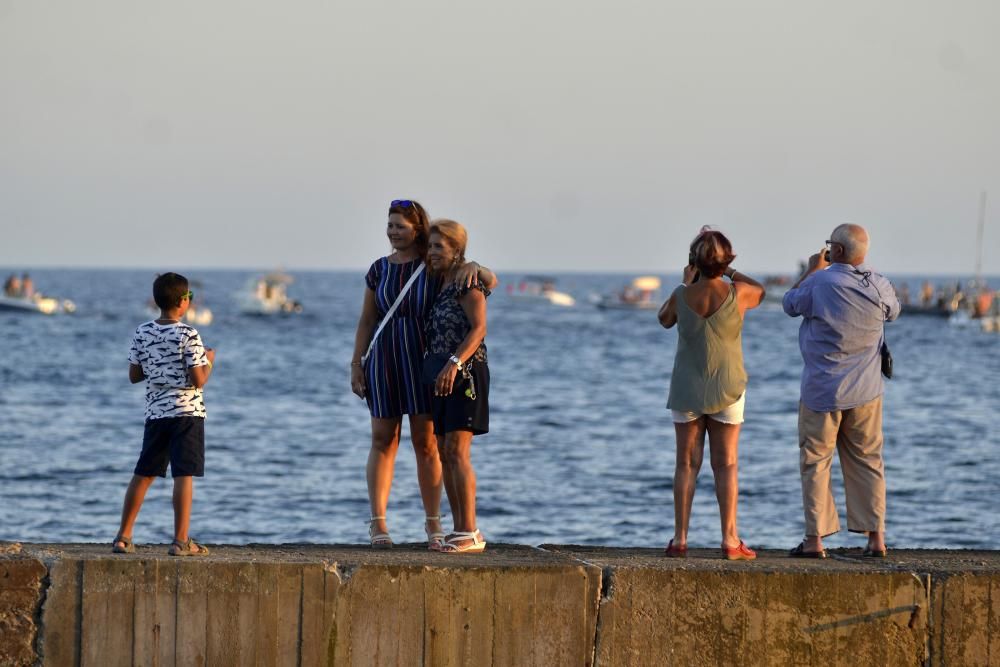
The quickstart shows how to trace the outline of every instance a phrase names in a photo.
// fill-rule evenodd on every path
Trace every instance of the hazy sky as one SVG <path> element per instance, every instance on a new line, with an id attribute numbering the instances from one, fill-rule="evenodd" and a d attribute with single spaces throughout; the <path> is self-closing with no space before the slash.
<path id="1" fill-rule="evenodd" d="M 678 271 L 699 225 L 715 224 L 733 238 L 741 268 L 792 272 L 797 259 L 817 250 L 835 225 L 848 220 L 870 228 L 873 264 L 888 272 L 972 272 L 980 190 L 988 191 L 984 270 L 1000 275 L 1000 2 L 746 0 L 673 2 L 657 0 L 337 2 L 0 0 L 0 266 L 58 266 L 363 268 L 388 248 L 383 232 L 389 199 L 415 197 L 435 216 L 456 218 L 470 229 L 470 255 L 501 270 Z"/>

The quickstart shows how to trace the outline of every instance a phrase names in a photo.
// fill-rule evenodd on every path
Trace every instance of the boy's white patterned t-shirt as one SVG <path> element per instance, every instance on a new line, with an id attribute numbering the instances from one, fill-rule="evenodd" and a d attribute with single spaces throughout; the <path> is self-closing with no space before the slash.
<path id="1" fill-rule="evenodd" d="M 203 390 L 193 386 L 189 374 L 189 368 L 208 365 L 208 360 L 203 343 L 197 330 L 184 323 L 162 324 L 151 321 L 139 326 L 134 334 L 129 355 L 129 363 L 140 366 L 146 378 L 146 407 L 145 416 L 146 420 L 173 417 L 206 417 Z"/>

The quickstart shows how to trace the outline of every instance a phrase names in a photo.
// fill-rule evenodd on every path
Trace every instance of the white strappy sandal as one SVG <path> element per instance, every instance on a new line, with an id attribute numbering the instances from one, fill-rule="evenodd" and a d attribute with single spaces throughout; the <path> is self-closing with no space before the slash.
<path id="1" fill-rule="evenodd" d="M 475 531 L 469 532 L 455 532 L 446 540 L 441 548 L 442 553 L 480 553 L 484 551 L 486 546 L 486 542 L 481 532 L 477 529 Z M 469 542 L 465 544 L 456 544 L 459 542 Z"/>
<path id="2" fill-rule="evenodd" d="M 379 516 L 377 517 L 371 517 L 368 522 L 369 530 L 370 544 L 373 548 L 380 549 L 385 549 L 392 548 L 393 544 L 391 537 L 387 532 L 375 532 L 375 523 L 381 520 L 385 520 L 385 516 Z"/>
<path id="3" fill-rule="evenodd" d="M 434 551 L 440 551 L 445 543 L 446 534 L 441 531 L 431 531 L 429 528 L 429 522 L 434 521 L 441 521 L 441 515 L 436 515 L 434 516 L 426 516 L 425 519 L 424 528 L 428 543 L 428 549 Z"/>

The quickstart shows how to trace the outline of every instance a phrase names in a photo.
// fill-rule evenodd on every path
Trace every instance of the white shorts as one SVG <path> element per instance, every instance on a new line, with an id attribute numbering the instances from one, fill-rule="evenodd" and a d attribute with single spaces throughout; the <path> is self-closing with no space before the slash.
<path id="1" fill-rule="evenodd" d="M 736 402 L 718 412 L 706 415 L 710 418 L 718 422 L 728 424 L 741 424 L 744 420 L 745 391 Z M 671 410 L 673 423 L 686 423 L 694 421 L 705 415 L 701 413 L 675 410 Z"/>

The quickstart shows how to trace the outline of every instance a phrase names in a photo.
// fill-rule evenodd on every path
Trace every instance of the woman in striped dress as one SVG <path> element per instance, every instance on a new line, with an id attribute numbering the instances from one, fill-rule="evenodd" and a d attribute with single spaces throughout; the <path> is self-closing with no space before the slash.
<path id="1" fill-rule="evenodd" d="M 385 518 L 403 416 L 408 414 L 412 442 L 415 450 L 418 480 L 426 517 L 424 526 L 430 549 L 439 550 L 445 536 L 440 526 L 441 464 L 433 431 L 430 388 L 420 380 L 426 342 L 423 323 L 439 290 L 439 281 L 423 269 L 374 343 L 366 362 L 361 361 L 378 326 L 412 275 L 422 267 L 427 250 L 429 222 L 426 212 L 419 203 L 411 200 L 394 200 L 389 207 L 387 235 L 394 252 L 373 262 L 367 274 L 362 311 L 357 330 L 351 368 L 352 392 L 367 400 L 372 417 L 372 442 L 366 469 L 371 514 L 369 534 L 372 547 L 392 547 Z M 489 270 L 469 261 L 460 271 L 455 281 L 467 286 L 482 281 L 489 289 L 495 286 L 496 278 Z"/>

